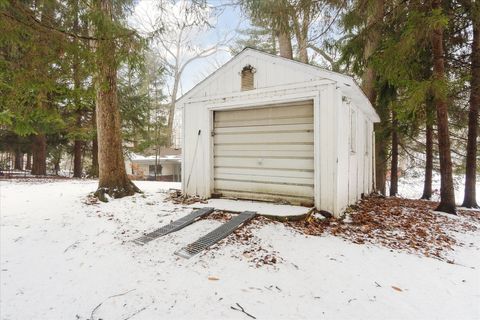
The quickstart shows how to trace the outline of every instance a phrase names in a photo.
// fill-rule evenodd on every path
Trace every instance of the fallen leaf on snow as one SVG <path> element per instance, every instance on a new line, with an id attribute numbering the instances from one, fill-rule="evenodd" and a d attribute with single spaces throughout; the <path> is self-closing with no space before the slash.
<path id="1" fill-rule="evenodd" d="M 395 286 L 390 286 L 395 290 L 401 292 L 403 292 L 403 290 Z"/>
<path id="2" fill-rule="evenodd" d="M 220 279 L 219 278 L 214 276 L 210 276 L 209 275 L 208 280 L 216 281 Z"/>

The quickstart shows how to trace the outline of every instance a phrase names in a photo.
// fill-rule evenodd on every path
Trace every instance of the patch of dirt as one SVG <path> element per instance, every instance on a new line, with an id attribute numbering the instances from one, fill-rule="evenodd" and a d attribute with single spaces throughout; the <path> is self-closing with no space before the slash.
<path id="1" fill-rule="evenodd" d="M 202 216 L 202 220 L 215 220 L 223 223 L 226 222 L 232 218 L 232 214 L 222 211 L 215 211 L 203 217 Z"/>
<path id="2" fill-rule="evenodd" d="M 181 191 L 179 190 L 170 190 L 168 196 L 165 198 L 164 202 L 172 202 L 173 204 L 190 205 L 196 203 L 208 203 L 206 200 L 197 196 L 188 196 L 182 195 Z"/>
<path id="3" fill-rule="evenodd" d="M 304 234 L 313 235 L 329 234 L 341 237 L 349 241 L 359 244 L 369 243 L 376 244 L 389 248 L 400 250 L 448 261 L 447 253 L 455 247 L 465 245 L 455 237 L 455 233 L 474 232 L 480 227 L 480 212 L 458 210 L 458 217 L 451 217 L 433 212 L 438 203 L 430 201 L 372 196 L 360 201 L 349 209 L 346 218 L 342 220 L 334 219 L 307 219 L 306 221 L 286 222 L 286 225 Z"/>
<path id="4" fill-rule="evenodd" d="M 89 205 L 96 205 L 100 204 L 99 199 L 92 193 L 91 193 L 87 195 L 87 196 L 83 201 L 84 204 Z"/>

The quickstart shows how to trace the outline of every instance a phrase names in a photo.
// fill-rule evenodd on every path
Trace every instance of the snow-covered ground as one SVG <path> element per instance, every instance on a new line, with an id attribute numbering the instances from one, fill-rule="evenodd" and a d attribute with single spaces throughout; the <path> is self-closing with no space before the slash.
<path id="1" fill-rule="evenodd" d="M 422 196 L 424 183 L 424 170 L 420 168 L 409 168 L 403 176 L 399 178 L 398 191 L 400 196 L 413 199 L 418 199 Z M 459 205 L 463 202 L 464 194 L 465 175 L 454 175 L 453 177 L 456 203 Z M 440 174 L 434 170 L 432 177 L 432 200 L 436 201 L 440 201 Z M 479 176 L 476 184 L 477 194 L 477 203 L 480 203 L 480 176 Z M 389 184 L 387 180 L 387 192 L 388 194 Z"/>
<path id="2" fill-rule="evenodd" d="M 480 319 L 480 232 L 458 234 L 465 246 L 456 248 L 451 254 L 455 264 L 371 245 L 354 244 L 333 236 L 306 236 L 280 223 L 269 223 L 249 226 L 252 236 L 250 240 L 260 252 L 275 255 L 278 263 L 258 267 L 252 258 L 257 252 L 247 252 L 248 244 L 229 241 L 214 249 L 187 260 L 174 256 L 174 252 L 220 224 L 217 220 L 202 220 L 180 231 L 140 247 L 130 241 L 135 238 L 191 211 L 191 209 L 165 201 L 167 189 L 178 185 L 156 182 L 136 182 L 145 193 L 100 204 L 85 204 L 87 194 L 95 189 L 96 181 L 0 181 L 0 316 L 2 320 L 15 319 L 251 319 L 247 314 L 237 310 L 242 306 L 246 312 L 259 319 Z"/>

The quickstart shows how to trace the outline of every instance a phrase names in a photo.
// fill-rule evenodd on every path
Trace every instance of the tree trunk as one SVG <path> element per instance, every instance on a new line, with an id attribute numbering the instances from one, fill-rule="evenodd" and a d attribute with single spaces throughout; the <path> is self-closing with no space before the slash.
<path id="1" fill-rule="evenodd" d="M 82 165 L 82 153 L 83 155 L 82 149 L 83 145 L 83 141 L 79 140 L 75 140 L 74 143 L 74 150 L 73 154 L 74 158 L 73 173 L 73 177 L 77 178 L 81 178 L 83 170 Z"/>
<path id="2" fill-rule="evenodd" d="M 32 156 L 30 152 L 28 152 L 27 155 L 27 160 L 25 168 L 25 170 L 31 170 L 32 168 Z"/>
<path id="3" fill-rule="evenodd" d="M 269 53 L 276 55 L 278 53 L 277 46 L 277 39 L 276 34 L 274 30 L 272 30 L 272 33 L 270 35 L 270 40 L 272 48 L 272 52 Z"/>
<path id="4" fill-rule="evenodd" d="M 293 53 L 290 35 L 288 32 L 277 32 L 279 48 L 280 56 L 289 59 L 293 59 Z"/>
<path id="5" fill-rule="evenodd" d="M 435 100 L 437 118 L 438 138 L 441 180 L 440 197 L 441 195 L 440 203 L 436 210 L 448 213 L 455 214 L 455 201 L 452 172 L 452 167 L 448 121 L 448 114 L 447 99 L 445 93 L 437 89 L 435 93 Z M 439 83 L 445 83 L 447 80 L 445 76 L 443 37 L 443 27 L 439 26 L 434 29 L 431 37 L 433 57 L 433 76 L 435 81 Z M 432 0 L 432 9 L 437 10 L 441 9 L 441 0 Z"/>
<path id="6" fill-rule="evenodd" d="M 47 153 L 46 149 L 47 145 L 46 140 L 46 136 L 43 134 L 38 134 L 33 137 L 32 149 L 33 161 L 32 169 L 31 173 L 34 175 L 46 175 L 46 157 Z"/>
<path id="7" fill-rule="evenodd" d="M 376 180 L 375 187 L 376 191 L 386 196 L 386 177 L 387 169 L 386 171 L 387 163 L 387 142 L 383 134 L 380 130 L 376 129 L 375 132 L 375 176 Z"/>
<path id="8" fill-rule="evenodd" d="M 89 173 L 91 177 L 98 177 L 99 173 L 98 156 L 98 142 L 96 128 L 96 108 L 93 112 L 92 119 L 93 124 L 92 125 L 95 131 L 95 134 L 92 140 L 92 151 L 91 149 L 92 155 L 92 164 L 91 168 L 90 173 Z"/>
<path id="9" fill-rule="evenodd" d="M 473 38 L 471 56 L 471 88 L 469 109 L 468 122 L 468 135 L 467 146 L 466 167 L 465 184 L 464 199 L 462 205 L 463 207 L 472 208 L 477 208 L 479 207 L 476 201 L 476 169 L 478 124 L 480 97 L 480 3 L 477 1 L 473 3 L 472 13 L 473 29 Z"/>
<path id="10" fill-rule="evenodd" d="M 98 156 L 98 140 L 96 136 L 95 136 L 92 141 L 92 166 L 90 174 L 93 177 L 98 177 L 99 173 Z"/>
<path id="11" fill-rule="evenodd" d="M 171 102 L 169 106 L 168 116 L 167 129 L 166 146 L 168 147 L 173 145 L 172 136 L 173 138 L 173 127 L 175 112 L 176 99 L 178 92 L 180 77 L 178 73 L 178 66 L 175 72 L 174 83 L 172 91 L 171 100 Z M 159 141 L 156 142 L 159 143 Z"/>
<path id="12" fill-rule="evenodd" d="M 61 156 L 57 157 L 59 158 L 56 158 L 53 160 L 54 168 L 55 175 L 59 175 L 58 174 L 60 170 L 60 168 Z"/>
<path id="13" fill-rule="evenodd" d="M 300 39 L 298 51 L 298 57 L 299 61 L 304 63 L 308 64 L 308 54 L 307 47 L 308 47 L 306 39 L 302 38 L 303 39 Z M 298 43 L 298 38 L 297 41 Z"/>
<path id="14" fill-rule="evenodd" d="M 421 199 L 430 200 L 432 195 L 432 183 L 433 161 L 433 126 L 427 114 L 426 129 L 426 147 L 425 151 L 426 155 L 425 172 L 423 193 Z"/>
<path id="15" fill-rule="evenodd" d="M 82 177 L 83 168 L 82 165 L 82 156 L 83 152 L 82 152 L 84 141 L 75 138 L 74 145 L 74 153 L 73 151 L 74 160 L 73 177 L 80 178 Z M 80 80 L 79 67 L 80 61 L 77 50 L 73 55 L 73 64 L 72 69 L 74 90 L 79 90 L 81 85 Z M 81 129 L 83 112 L 77 95 L 75 95 L 76 119 L 76 125 L 77 129 Z M 74 33 L 79 33 L 79 11 L 78 0 L 73 2 L 75 17 L 74 15 L 73 29 Z M 78 44 L 78 39 L 74 37 L 74 45 L 77 46 Z"/>
<path id="16" fill-rule="evenodd" d="M 308 50 L 307 52 L 308 44 L 308 34 L 309 18 L 309 14 L 305 10 L 301 23 L 298 21 L 294 21 L 294 25 L 295 35 L 297 41 L 297 45 L 298 57 L 299 61 L 304 63 L 308 63 Z"/>
<path id="17" fill-rule="evenodd" d="M 140 191 L 127 177 L 122 146 L 120 113 L 119 112 L 117 93 L 117 64 L 115 51 L 116 47 L 115 41 L 112 36 L 111 30 L 108 26 L 112 21 L 113 7 L 112 0 L 96 0 L 97 9 L 102 19 L 108 21 L 107 26 L 105 26 L 105 21 L 101 21 L 95 28 L 97 37 L 103 40 L 95 40 L 96 58 L 96 64 L 97 70 L 95 82 L 96 92 L 96 108 L 97 128 L 98 146 L 99 180 L 98 188 L 95 194 L 101 201 L 107 201 L 106 194 L 114 198 L 118 198 L 130 195 Z"/>
<path id="18" fill-rule="evenodd" d="M 370 31 L 368 34 L 364 49 L 364 59 L 366 62 L 366 67 L 362 76 L 362 88 L 370 102 L 377 110 L 381 121 L 380 123 L 375 124 L 375 174 L 376 180 L 375 185 L 376 191 L 386 195 L 386 188 L 387 148 L 388 144 L 386 140 L 386 127 L 388 115 L 388 112 L 381 112 L 379 104 L 377 102 L 377 93 L 375 88 L 376 82 L 376 75 L 375 71 L 369 62 L 369 60 L 378 46 L 381 36 L 380 22 L 384 14 L 384 0 L 378 0 L 374 3 L 375 7 L 373 13 L 369 16 L 367 24 Z"/>
<path id="19" fill-rule="evenodd" d="M 398 146 L 399 142 L 398 135 L 398 123 L 395 112 L 392 112 L 392 134 L 391 159 L 390 182 L 390 188 L 389 193 L 391 197 L 398 195 Z"/>
<path id="20" fill-rule="evenodd" d="M 18 150 L 16 150 L 14 156 L 14 169 L 17 170 L 23 170 L 23 158 L 24 154 Z"/>

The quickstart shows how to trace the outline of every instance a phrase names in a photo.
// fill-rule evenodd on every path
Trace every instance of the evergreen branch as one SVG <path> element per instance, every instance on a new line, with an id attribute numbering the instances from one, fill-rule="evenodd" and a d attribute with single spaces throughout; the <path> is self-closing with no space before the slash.
<path id="1" fill-rule="evenodd" d="M 96 37 L 78 34 L 69 31 L 65 29 L 60 28 L 44 23 L 40 20 L 29 10 L 17 5 L 13 1 L 13 6 L 24 13 L 24 16 L 30 21 L 24 21 L 19 18 L 2 11 L 1 14 L 5 17 L 9 19 L 17 22 L 34 30 L 39 31 L 35 26 L 36 25 L 42 28 L 65 35 L 71 38 L 76 38 L 76 39 L 101 41 L 106 40 L 113 40 L 121 38 L 126 38 L 131 37 L 137 34 L 137 32 L 133 30 L 124 34 L 121 34 L 117 36 L 109 37 Z"/>

